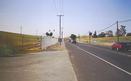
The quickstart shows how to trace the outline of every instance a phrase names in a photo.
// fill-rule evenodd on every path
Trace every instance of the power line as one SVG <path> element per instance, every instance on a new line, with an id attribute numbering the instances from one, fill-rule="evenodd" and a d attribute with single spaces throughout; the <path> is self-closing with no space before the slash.
<path id="1" fill-rule="evenodd" d="M 116 24 L 116 22 L 107 27 L 96 32 L 101 32 L 111 27 Z"/>
<path id="2" fill-rule="evenodd" d="M 128 20 L 119 21 L 117 22 L 122 23 L 131 21 L 131 19 L 126 19 Z"/>
<path id="3" fill-rule="evenodd" d="M 107 27 L 96 32 L 101 32 L 111 27 L 116 24 L 118 24 L 116 22 Z M 129 22 L 131 21 L 131 19 L 126 19 L 128 20 L 117 21 L 118 23 L 122 23 Z"/>
<path id="4" fill-rule="evenodd" d="M 62 14 L 63 13 L 64 15 L 63 6 L 63 0 L 53 0 L 53 3 L 57 14 Z"/>
<path id="5" fill-rule="evenodd" d="M 53 0 L 54 7 L 57 14 L 57 9 L 56 0 Z"/>

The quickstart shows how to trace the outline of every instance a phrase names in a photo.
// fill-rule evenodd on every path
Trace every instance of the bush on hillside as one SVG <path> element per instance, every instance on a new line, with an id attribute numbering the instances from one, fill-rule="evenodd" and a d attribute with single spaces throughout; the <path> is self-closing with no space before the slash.
<path id="1" fill-rule="evenodd" d="M 16 49 L 8 45 L 4 45 L 0 47 L 0 56 L 12 56 L 16 54 Z"/>

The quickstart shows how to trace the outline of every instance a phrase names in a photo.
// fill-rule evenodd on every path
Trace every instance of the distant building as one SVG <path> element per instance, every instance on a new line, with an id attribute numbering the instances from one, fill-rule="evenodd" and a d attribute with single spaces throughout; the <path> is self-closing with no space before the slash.
<path id="1" fill-rule="evenodd" d="M 113 32 L 114 31 L 110 30 L 105 33 L 106 35 L 106 37 L 112 37 L 113 36 Z"/>

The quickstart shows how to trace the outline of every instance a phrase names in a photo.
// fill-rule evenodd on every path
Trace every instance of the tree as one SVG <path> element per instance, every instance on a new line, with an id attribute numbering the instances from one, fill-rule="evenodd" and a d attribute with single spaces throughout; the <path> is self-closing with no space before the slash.
<path id="1" fill-rule="evenodd" d="M 53 33 L 52 32 L 48 33 L 50 32 L 46 32 L 46 36 L 53 36 Z"/>
<path id="2" fill-rule="evenodd" d="M 75 34 L 71 34 L 70 38 L 73 40 L 77 40 L 76 39 L 77 36 Z"/>
<path id="3" fill-rule="evenodd" d="M 50 31 L 49 36 L 53 36 L 53 33 L 51 32 Z"/>
<path id="4" fill-rule="evenodd" d="M 50 33 L 46 32 L 46 36 L 49 36 L 49 34 Z"/>

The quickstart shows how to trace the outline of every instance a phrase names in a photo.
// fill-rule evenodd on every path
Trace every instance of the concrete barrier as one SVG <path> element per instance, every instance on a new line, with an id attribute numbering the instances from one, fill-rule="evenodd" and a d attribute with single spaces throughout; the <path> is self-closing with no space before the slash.
<path id="1" fill-rule="evenodd" d="M 42 36 L 41 47 L 42 49 L 46 49 L 47 47 L 55 44 L 58 43 L 58 38 L 56 38 L 49 36 L 44 36 L 43 38 Z"/>

